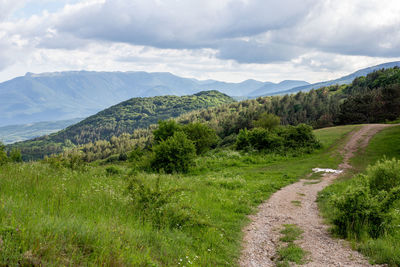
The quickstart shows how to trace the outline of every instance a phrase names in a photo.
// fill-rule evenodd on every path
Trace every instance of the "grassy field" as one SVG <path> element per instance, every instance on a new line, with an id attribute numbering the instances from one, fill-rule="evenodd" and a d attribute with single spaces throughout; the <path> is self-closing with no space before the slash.
<path id="1" fill-rule="evenodd" d="M 248 222 L 247 215 L 253 212 L 259 204 L 280 188 L 294 182 L 308 174 L 313 167 L 334 168 L 342 160 L 337 151 L 343 143 L 347 134 L 358 126 L 344 126 L 314 131 L 324 147 L 310 154 L 284 156 L 258 153 L 241 153 L 230 150 L 215 150 L 197 159 L 196 165 L 188 174 L 172 175 L 137 172 L 127 163 L 116 165 L 87 165 L 75 170 L 41 162 L 25 163 L 9 163 L 0 167 L 0 265 L 36 265 L 57 266 L 64 265 L 163 266 L 235 266 L 240 254 L 242 233 L 241 229 Z"/>
<path id="2" fill-rule="evenodd" d="M 334 184 L 324 189 L 319 195 L 319 205 L 322 213 L 329 223 L 334 217 L 334 210 L 331 200 L 336 196 L 342 195 L 349 187 L 354 186 L 354 179 L 351 179 L 355 174 L 364 172 L 368 166 L 374 164 L 385 157 L 389 159 L 395 158 L 400 159 L 400 125 L 395 127 L 387 128 L 377 134 L 371 139 L 370 143 L 366 149 L 357 153 L 351 162 L 354 169 L 346 174 Z M 391 231 L 378 238 L 373 238 L 366 236 L 358 240 L 352 239 L 354 247 L 366 255 L 370 257 L 371 261 L 375 263 L 386 263 L 392 266 L 400 266 L 400 228 L 399 230 L 400 220 L 391 222 L 394 227 Z M 400 202 L 394 204 L 393 213 L 399 212 L 400 208 Z"/>

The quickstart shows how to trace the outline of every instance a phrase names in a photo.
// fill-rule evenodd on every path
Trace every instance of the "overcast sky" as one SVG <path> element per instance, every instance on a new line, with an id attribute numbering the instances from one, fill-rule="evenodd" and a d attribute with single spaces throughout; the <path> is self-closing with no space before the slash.
<path id="1" fill-rule="evenodd" d="M 400 60 L 400 0 L 160 0 L 0 0 L 0 81 L 4 81 L 29 72 L 35 73 L 68 70 L 124 71 L 168 71 L 180 76 L 202 79 L 213 79 L 238 82 L 247 79 L 276 82 L 287 79 L 295 79 L 315 82 L 340 77 L 362 68 L 386 62 Z"/>

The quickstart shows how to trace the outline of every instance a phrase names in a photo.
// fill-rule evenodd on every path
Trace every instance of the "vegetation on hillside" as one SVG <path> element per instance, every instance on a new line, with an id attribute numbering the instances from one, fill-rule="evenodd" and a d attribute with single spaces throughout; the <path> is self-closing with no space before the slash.
<path id="1" fill-rule="evenodd" d="M 369 122 L 397 118 L 399 114 L 389 108 L 399 99 L 385 95 L 396 93 L 400 70 L 396 68 L 377 72 L 348 86 L 334 86 L 288 96 L 259 98 L 186 113 L 173 120 L 160 120 L 154 125 L 115 137 L 106 125 L 97 129 L 108 137 L 77 147 L 70 138 L 68 142 L 60 138 L 59 143 L 45 143 L 49 145 L 58 144 L 69 147 L 63 154 L 47 157 L 43 161 L 24 163 L 11 162 L 12 154 L 6 155 L 0 146 L 0 155 L 5 159 L 0 167 L 0 265 L 119 265 L 162 266 L 194 265 L 203 266 L 231 266 L 237 264 L 241 238 L 240 231 L 253 209 L 278 189 L 295 181 L 309 173 L 315 167 L 327 168 L 336 167 L 340 160 L 338 145 L 355 126 L 344 126 L 314 131 L 303 122 L 319 127 L 341 123 L 355 113 L 347 114 L 345 107 L 352 98 L 375 93 L 383 98 L 376 105 L 389 112 L 377 117 L 362 105 L 354 104 Z M 374 193 L 371 189 L 360 203 L 367 204 L 368 223 L 366 231 L 360 231 L 367 241 L 360 247 L 374 255 L 381 248 L 385 255 L 392 255 L 379 261 L 387 263 L 394 259 L 398 248 L 392 248 L 398 234 L 391 223 L 398 223 L 396 199 L 388 209 L 382 205 L 397 196 L 397 189 L 389 188 Z M 346 226 L 346 234 L 355 229 L 344 211 L 354 196 L 351 190 L 336 200 L 336 207 L 330 208 L 338 222 Z M 292 260 L 300 262 L 304 252 L 288 244 L 289 251 L 281 251 L 281 262 Z M 105 120 L 124 115 L 114 111 L 118 114 L 101 113 Z M 96 134 L 85 134 L 74 140 L 96 137 Z M 371 174 L 367 174 L 369 183 L 376 181 Z M 371 225 L 376 228 L 371 232 L 367 229 Z M 154 108 L 156 117 L 162 115 Z M 334 193 L 324 196 L 330 200 Z M 119 124 L 110 123 L 110 129 Z M 339 186 L 342 193 L 347 189 Z M 195 96 L 196 102 L 202 96 Z M 390 149 L 397 147 L 394 142 Z"/>
<path id="2" fill-rule="evenodd" d="M 274 138 L 280 135 L 276 132 L 268 137 L 260 129 L 252 131 L 256 128 L 272 128 L 279 124 L 284 125 L 297 125 L 301 123 L 306 123 L 316 128 L 351 123 L 384 122 L 400 116 L 400 98 L 385 96 L 385 100 L 374 100 L 372 107 L 384 112 L 378 117 L 376 112 L 368 108 L 365 103 L 359 104 L 351 104 L 354 112 L 348 113 L 347 108 L 354 99 L 368 94 L 380 92 L 379 95 L 400 93 L 399 83 L 400 71 L 399 67 L 394 69 L 381 70 L 355 80 L 352 84 L 348 85 L 326 87 L 307 93 L 300 92 L 294 95 L 267 97 L 221 105 L 217 107 L 193 111 L 182 115 L 176 118 L 177 122 L 184 124 L 192 122 L 199 122 L 204 123 L 214 130 L 219 138 L 218 146 L 222 147 L 235 144 L 240 131 L 251 132 L 254 136 L 258 134 L 267 142 L 272 137 L 276 142 L 280 138 Z M 111 157 L 115 158 L 128 153 L 135 148 L 149 147 L 153 139 L 153 131 L 159 126 L 151 125 L 146 129 L 135 129 L 132 134 L 123 134 L 118 137 L 113 136 L 110 140 L 102 140 L 89 143 L 73 149 L 69 149 L 65 154 L 79 154 L 85 162 Z M 364 116 L 365 120 L 353 119 L 356 111 Z M 279 143 L 274 142 L 277 146 L 282 147 Z M 396 104 L 396 108 L 389 108 Z"/>
<path id="3" fill-rule="evenodd" d="M 14 144 L 8 147 L 16 147 L 20 149 L 25 159 L 34 159 L 43 158 L 43 156 L 62 152 L 64 148 L 70 148 L 80 144 L 94 143 L 99 140 L 110 141 L 113 136 L 120 136 L 124 133 L 131 133 L 136 129 L 140 128 L 145 129 L 158 121 L 176 117 L 187 112 L 199 109 L 216 106 L 235 101 L 230 97 L 216 91 L 206 91 L 191 95 L 179 97 L 177 96 L 163 96 L 139 98 L 133 98 L 104 110 L 76 124 L 56 133 L 31 140 Z"/>
<path id="4" fill-rule="evenodd" d="M 24 163 L 6 163 L 0 167 L 0 234 L 1 242 L 0 265 L 44 265 L 49 266 L 76 265 L 187 266 L 235 266 L 240 252 L 241 235 L 240 230 L 247 221 L 247 216 L 260 203 L 278 189 L 295 181 L 309 172 L 312 167 L 335 167 L 341 159 L 330 151 L 354 126 L 343 127 L 329 131 L 316 131 L 317 139 L 321 139 L 322 148 L 309 154 L 297 153 L 282 154 L 259 152 L 241 152 L 228 148 L 218 148 L 196 154 L 194 142 L 190 140 L 191 128 L 180 124 L 171 136 L 150 142 L 152 146 L 166 144 L 168 152 L 177 145 L 173 139 L 187 137 L 186 143 L 192 142 L 191 153 L 193 162 L 185 172 L 178 174 L 165 174 L 165 171 L 148 169 L 144 165 L 152 159 L 147 153 L 157 153 L 153 150 L 133 149 L 126 161 L 84 163 L 80 157 L 54 157 L 43 161 Z M 193 124 L 194 129 L 209 129 Z"/>
<path id="5" fill-rule="evenodd" d="M 318 200 L 324 215 L 332 224 L 334 233 L 341 237 L 356 241 L 356 247 L 362 252 L 371 258 L 373 262 L 380 264 L 385 263 L 394 266 L 400 266 L 400 249 L 398 245 L 400 241 L 400 217 L 399 213 L 400 207 L 400 153 L 398 149 L 400 145 L 400 127 L 393 127 L 382 131 L 375 136 L 366 150 L 358 153 L 351 163 L 356 169 L 338 182 L 320 192 Z"/>

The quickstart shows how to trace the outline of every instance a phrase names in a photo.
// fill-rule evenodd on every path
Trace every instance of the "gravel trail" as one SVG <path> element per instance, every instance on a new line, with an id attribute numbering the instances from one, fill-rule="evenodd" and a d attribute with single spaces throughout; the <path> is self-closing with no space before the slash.
<path id="1" fill-rule="evenodd" d="M 351 249 L 346 241 L 332 238 L 328 232 L 328 227 L 319 215 L 319 211 L 317 205 L 316 200 L 318 192 L 333 182 L 341 174 L 337 173 L 327 173 L 322 176 L 322 181 L 310 185 L 310 180 L 301 180 L 295 183 L 285 187 L 275 193 L 265 202 L 259 206 L 257 214 L 251 215 L 250 218 L 252 222 L 243 229 L 244 233 L 242 254 L 239 262 L 240 266 L 255 266 L 259 267 L 264 266 L 275 266 L 274 258 L 276 257 L 276 250 L 280 243 L 279 239 L 281 235 L 279 231 L 283 228 L 283 224 L 296 224 L 304 231 L 302 239 L 297 242 L 304 250 L 310 252 L 307 263 L 301 266 L 371 266 L 365 258 L 359 253 Z M 349 160 L 357 150 L 366 146 L 372 136 L 385 127 L 390 125 L 371 124 L 363 126 L 357 131 L 352 133 L 342 150 L 343 161 L 339 166 L 339 170 L 345 170 L 352 167 L 349 164 Z M 302 206 L 294 205 L 291 201 L 300 201 Z"/>

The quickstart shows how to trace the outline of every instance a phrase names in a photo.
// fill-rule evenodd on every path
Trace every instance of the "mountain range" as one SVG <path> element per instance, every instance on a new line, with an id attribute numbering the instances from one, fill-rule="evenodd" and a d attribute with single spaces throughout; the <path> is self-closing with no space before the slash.
<path id="1" fill-rule="evenodd" d="M 231 96 L 251 96 L 259 94 L 267 94 L 309 84 L 303 81 L 286 81 L 276 84 L 269 82 L 262 82 L 250 79 L 240 83 L 232 83 L 209 80 L 202 81 L 193 79 L 179 77 L 169 73 L 123 72 L 101 72 L 79 71 L 70 71 L 68 72 L 60 72 L 37 74 L 28 73 L 24 76 L 15 78 L 0 84 L 0 126 L 31 123 L 45 121 L 65 120 L 90 116 L 103 109 L 134 97 L 146 97 L 168 95 L 188 95 L 207 90 L 217 90 Z"/>
<path id="2" fill-rule="evenodd" d="M 134 97 L 146 97 L 168 95 L 188 95 L 207 90 L 216 90 L 238 99 L 255 98 L 261 96 L 290 94 L 300 91 L 307 91 L 335 84 L 350 84 L 354 78 L 365 75 L 378 69 L 400 66 L 400 61 L 382 64 L 359 70 L 349 75 L 333 80 L 311 84 L 304 81 L 292 80 L 286 80 L 279 83 L 265 82 L 250 79 L 239 83 L 232 83 L 213 80 L 200 80 L 180 77 L 170 73 L 124 72 L 107 72 L 73 71 L 36 74 L 28 73 L 24 76 L 18 77 L 0 84 L 0 128 L 0 140 L 8 143 L 25 140 L 30 137 L 38 136 L 43 133 L 47 134 L 58 130 L 61 125 L 68 126 L 64 122 L 79 118 L 87 117 L 113 105 Z M 55 122 L 54 127 L 50 125 L 50 121 Z M 25 126 L 34 123 L 34 127 Z"/>
<path id="3" fill-rule="evenodd" d="M 339 85 L 345 84 L 349 84 L 356 78 L 362 76 L 364 76 L 376 70 L 382 69 L 386 69 L 396 67 L 400 67 L 400 61 L 395 61 L 397 62 L 393 62 L 385 63 L 370 67 L 359 70 L 353 73 L 334 80 L 305 85 L 304 86 L 294 87 L 290 89 L 271 93 L 270 95 L 281 95 L 295 93 L 301 91 L 309 91 L 312 89 L 318 89 L 322 87 L 338 84 Z"/>
<path id="4" fill-rule="evenodd" d="M 10 146 L 20 149 L 24 155 L 24 159 L 36 159 L 50 154 L 62 152 L 64 147 L 95 142 L 99 140 L 110 140 L 112 136 L 118 136 L 124 133 L 131 133 L 137 128 L 145 129 L 151 125 L 155 124 L 160 120 L 164 120 L 177 117 L 192 111 L 214 107 L 235 102 L 235 100 L 227 95 L 216 91 L 203 91 L 193 95 L 177 96 L 167 95 L 169 96 L 140 97 L 132 98 L 110 107 L 77 123 L 72 125 L 61 131 L 22 142 L 15 143 Z"/>

